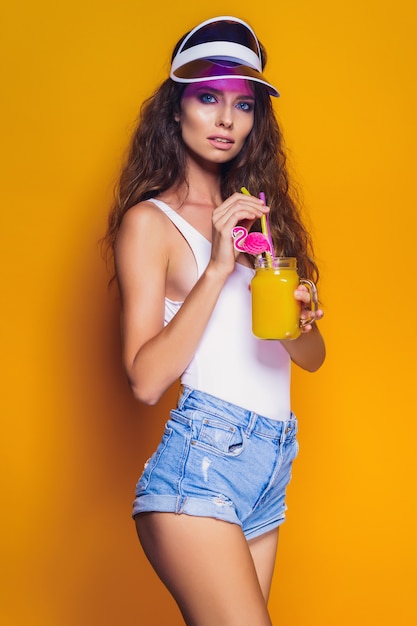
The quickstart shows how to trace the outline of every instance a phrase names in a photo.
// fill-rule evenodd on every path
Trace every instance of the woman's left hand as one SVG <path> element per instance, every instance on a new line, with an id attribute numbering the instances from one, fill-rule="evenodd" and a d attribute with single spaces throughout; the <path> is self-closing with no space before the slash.
<path id="1" fill-rule="evenodd" d="M 301 333 L 307 333 L 311 331 L 313 327 L 313 323 L 319 320 L 323 317 L 324 313 L 321 309 L 317 309 L 317 310 L 313 312 L 310 307 L 311 301 L 310 293 L 308 289 L 304 284 L 300 284 L 297 288 L 294 293 L 295 299 L 299 302 L 301 311 L 300 316 L 301 321 L 306 320 L 310 321 L 304 325 L 301 325 Z"/>

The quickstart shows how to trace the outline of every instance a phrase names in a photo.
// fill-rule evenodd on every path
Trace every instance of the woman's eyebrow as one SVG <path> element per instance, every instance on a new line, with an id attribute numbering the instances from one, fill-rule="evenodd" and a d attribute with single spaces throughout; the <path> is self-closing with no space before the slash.
<path id="1" fill-rule="evenodd" d="M 224 89 L 217 89 L 217 88 L 210 85 L 204 84 L 205 85 L 201 84 L 202 85 L 196 85 L 195 88 L 196 91 L 203 91 L 205 92 L 210 91 L 214 93 L 220 95 L 222 95 L 228 90 Z M 247 99 L 255 100 L 255 98 L 253 94 L 249 93 L 244 93 L 236 92 L 237 96 L 237 97 L 241 97 Z"/>

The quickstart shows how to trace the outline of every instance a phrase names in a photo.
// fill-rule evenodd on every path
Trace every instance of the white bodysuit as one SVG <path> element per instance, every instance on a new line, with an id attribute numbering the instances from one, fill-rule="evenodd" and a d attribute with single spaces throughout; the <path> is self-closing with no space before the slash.
<path id="1" fill-rule="evenodd" d="M 207 393 L 271 419 L 284 421 L 290 419 L 290 357 L 279 341 L 260 340 L 251 333 L 251 298 L 249 286 L 255 270 L 236 262 L 234 271 L 227 279 L 193 358 L 181 376 L 182 384 Z M 210 261 L 211 243 L 185 220 L 161 200 L 150 200 L 163 211 L 187 241 L 195 257 L 199 279 Z M 168 324 L 181 307 L 182 303 L 165 298 L 165 324 Z"/>

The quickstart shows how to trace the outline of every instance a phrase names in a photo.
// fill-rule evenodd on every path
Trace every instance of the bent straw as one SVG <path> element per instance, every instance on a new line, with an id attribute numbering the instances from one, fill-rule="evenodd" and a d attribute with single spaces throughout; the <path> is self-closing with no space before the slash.
<path id="1" fill-rule="evenodd" d="M 269 224 L 269 220 L 268 215 L 263 214 L 261 218 L 261 225 L 263 234 L 265 235 L 269 242 L 271 251 L 275 250 L 274 249 L 273 243 L 270 230 Z M 265 194 L 262 191 L 260 194 L 260 198 L 263 202 L 265 206 L 266 204 Z"/>
<path id="2" fill-rule="evenodd" d="M 263 234 L 266 238 L 269 243 L 272 253 L 274 249 L 270 232 L 269 225 L 267 221 L 267 217 L 264 213 L 261 217 L 261 229 Z M 266 252 L 266 261 L 268 267 L 273 267 L 272 256 L 271 252 Z M 265 206 L 266 203 L 265 194 L 262 191 L 260 194 L 260 198 L 263 202 Z M 251 195 L 245 187 L 241 187 L 241 192 L 246 195 Z"/>
<path id="3" fill-rule="evenodd" d="M 272 258 L 272 253 L 274 249 L 270 232 L 268 220 L 267 216 L 264 213 L 261 217 L 261 226 L 262 232 L 267 239 L 268 240 L 271 252 L 266 252 L 266 261 L 269 268 L 273 267 Z M 266 204 L 265 193 L 261 192 L 260 194 L 260 198 L 263 202 L 265 206 Z"/>

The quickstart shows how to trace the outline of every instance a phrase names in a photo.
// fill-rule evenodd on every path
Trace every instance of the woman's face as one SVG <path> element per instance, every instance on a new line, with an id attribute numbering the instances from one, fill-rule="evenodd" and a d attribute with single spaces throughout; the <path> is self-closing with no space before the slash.
<path id="1" fill-rule="evenodd" d="M 190 154 L 209 162 L 221 164 L 230 161 L 239 153 L 254 124 L 254 112 L 255 102 L 253 90 L 249 81 L 238 79 L 222 79 L 190 84 L 185 88 L 181 102 L 181 112 L 177 119 L 181 125 L 183 140 Z"/>

